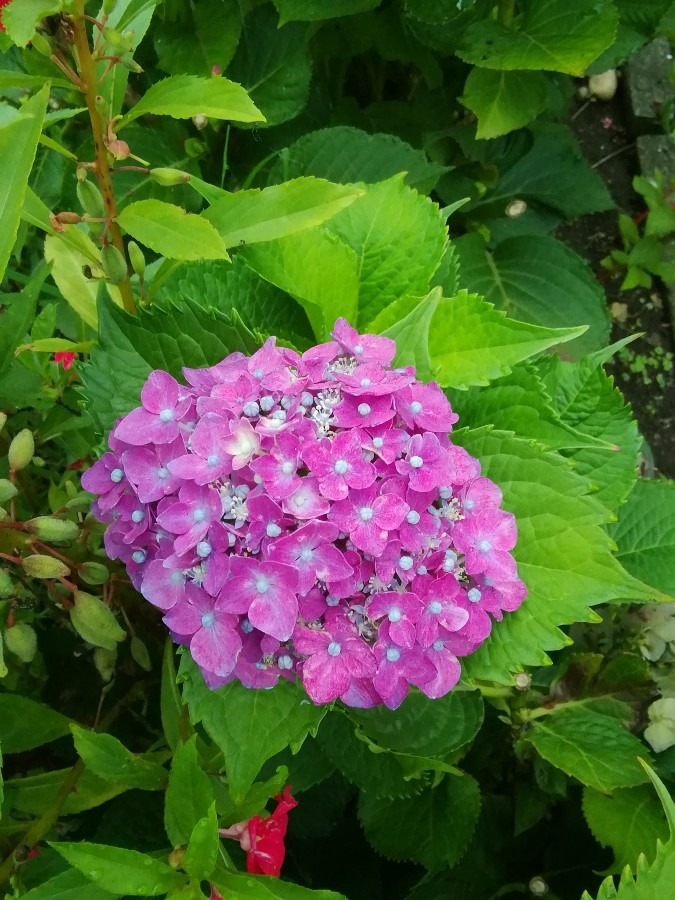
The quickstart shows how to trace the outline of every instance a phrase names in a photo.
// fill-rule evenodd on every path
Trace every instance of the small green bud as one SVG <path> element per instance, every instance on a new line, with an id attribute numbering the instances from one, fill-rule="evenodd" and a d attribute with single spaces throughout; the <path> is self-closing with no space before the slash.
<path id="1" fill-rule="evenodd" d="M 64 577 L 70 574 L 70 569 L 60 560 L 54 557 L 39 554 L 35 554 L 25 557 L 22 561 L 22 565 L 26 574 L 32 577 L 42 579 L 48 579 Z"/>
<path id="2" fill-rule="evenodd" d="M 97 647 L 94 652 L 94 664 L 102 680 L 108 683 L 114 675 L 117 659 L 117 649 L 110 650 L 105 648 Z"/>
<path id="3" fill-rule="evenodd" d="M 76 191 L 79 201 L 85 213 L 90 216 L 96 218 L 105 218 L 106 213 L 104 201 L 99 189 L 91 180 L 77 181 Z"/>
<path id="4" fill-rule="evenodd" d="M 101 257 L 102 267 L 108 279 L 112 284 L 117 285 L 123 283 L 126 279 L 128 275 L 127 264 L 119 250 L 111 244 L 107 244 L 102 248 Z"/>
<path id="5" fill-rule="evenodd" d="M 39 468 L 43 468 L 46 466 L 46 462 L 43 458 L 38 456 L 34 456 L 32 461 L 35 466 Z"/>
<path id="6" fill-rule="evenodd" d="M 4 642 L 2 632 L 0 632 L 0 679 L 3 679 L 8 673 L 8 669 L 5 663 L 3 650 L 4 648 Z"/>
<path id="7" fill-rule="evenodd" d="M 79 533 L 79 528 L 76 522 L 65 519 L 61 519 L 49 516 L 42 516 L 29 520 L 26 524 L 26 530 L 36 535 L 40 540 L 49 541 L 72 541 L 76 539 Z"/>
<path id="8" fill-rule="evenodd" d="M 5 599 L 11 597 L 14 591 L 13 583 L 8 572 L 4 569 L 0 569 L 0 599 Z"/>
<path id="9" fill-rule="evenodd" d="M 148 650 L 144 642 L 136 636 L 133 636 L 130 647 L 132 657 L 137 664 L 145 671 L 147 672 L 151 671 L 152 666 Z"/>
<path id="10" fill-rule="evenodd" d="M 165 187 L 172 187 L 187 183 L 191 178 L 190 174 L 173 168 L 154 168 L 149 171 L 150 178 L 159 184 Z"/>
<path id="11" fill-rule="evenodd" d="M 0 412 L 0 431 L 1 433 L 7 421 L 7 416 L 4 412 Z"/>
<path id="12" fill-rule="evenodd" d="M 117 2 L 117 0 L 103 0 L 102 9 L 102 13 L 107 16 L 111 14 L 114 10 Z"/>
<path id="13" fill-rule="evenodd" d="M 40 54 L 48 58 L 52 55 L 52 48 L 49 42 L 45 36 L 39 32 L 36 32 L 31 39 L 31 45 Z"/>
<path id="14" fill-rule="evenodd" d="M 100 116 L 107 121 L 110 119 L 110 109 L 109 104 L 106 98 L 100 94 L 95 97 L 95 107 Z"/>
<path id="15" fill-rule="evenodd" d="M 9 448 L 8 454 L 9 466 L 10 470 L 15 472 L 26 468 L 33 458 L 35 448 L 33 434 L 29 429 L 23 429 L 13 438 Z"/>
<path id="16" fill-rule="evenodd" d="M 6 649 L 16 656 L 24 663 L 29 664 L 35 657 L 37 650 L 37 636 L 35 631 L 29 624 L 22 622 L 18 622 L 12 627 L 5 630 L 4 637 Z"/>
<path id="17" fill-rule="evenodd" d="M 143 253 L 138 244 L 133 240 L 128 243 L 127 248 L 133 270 L 134 270 L 135 274 L 142 278 L 145 272 L 145 258 Z"/>
<path id="18" fill-rule="evenodd" d="M 116 645 L 126 637 L 126 633 L 120 626 L 111 610 L 105 605 L 101 599 L 81 591 L 76 591 L 74 596 L 75 602 L 70 611 L 71 622 L 76 630 L 85 641 L 95 646 L 112 651 L 116 649 Z"/>
<path id="19" fill-rule="evenodd" d="M 86 583 L 90 585 L 99 585 L 107 582 L 110 576 L 108 568 L 104 565 L 100 563 L 92 561 L 87 561 L 81 565 L 78 571 L 80 578 Z"/>
<path id="20" fill-rule="evenodd" d="M 196 138 L 191 138 L 185 139 L 184 146 L 184 150 L 189 157 L 194 158 L 202 156 L 206 149 L 205 144 Z"/>
<path id="21" fill-rule="evenodd" d="M 143 72 L 142 68 L 134 59 L 130 52 L 125 52 L 120 58 L 120 63 L 123 67 L 132 72 L 138 74 Z M 129 43 L 128 38 L 126 43 Z"/>
<path id="22" fill-rule="evenodd" d="M 121 32 L 114 28 L 110 27 L 105 27 L 103 30 L 103 36 L 110 45 L 111 47 L 118 48 L 125 46 L 127 42 Z"/>
<path id="23" fill-rule="evenodd" d="M 65 507 L 68 511 L 82 512 L 86 512 L 90 507 L 92 500 L 91 495 L 83 491 L 82 492 L 78 492 L 76 496 L 66 502 Z"/>
<path id="24" fill-rule="evenodd" d="M 9 500 L 10 500 L 18 494 L 18 489 L 13 483 L 6 479 L 2 478 L 0 481 L 0 503 L 4 503 Z"/>

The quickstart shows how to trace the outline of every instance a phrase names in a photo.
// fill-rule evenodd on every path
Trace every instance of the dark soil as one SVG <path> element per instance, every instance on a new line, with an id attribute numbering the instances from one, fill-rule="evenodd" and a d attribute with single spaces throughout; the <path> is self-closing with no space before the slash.
<path id="1" fill-rule="evenodd" d="M 623 247 L 617 225 L 617 211 L 588 215 L 561 227 L 556 234 L 589 263 L 605 291 L 613 323 L 611 338 L 613 342 L 632 334 L 643 334 L 617 354 L 608 367 L 632 408 L 647 445 L 644 449 L 644 474 L 658 472 L 675 478 L 675 388 L 673 331 L 666 287 L 655 281 L 651 289 L 620 290 L 622 276 L 612 277 L 600 264 L 612 249 Z M 572 109 L 569 123 L 575 132 L 585 157 L 603 178 L 619 210 L 635 216 L 642 212 L 644 205 L 641 197 L 632 190 L 632 178 L 640 172 L 633 137 L 628 131 L 624 100 L 620 91 L 612 101 L 577 102 Z"/>

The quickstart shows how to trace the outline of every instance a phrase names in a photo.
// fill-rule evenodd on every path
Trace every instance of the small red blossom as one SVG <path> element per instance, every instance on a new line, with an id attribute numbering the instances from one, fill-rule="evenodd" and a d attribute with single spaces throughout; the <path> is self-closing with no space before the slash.
<path id="1" fill-rule="evenodd" d="M 254 816 L 249 820 L 241 822 L 220 831 L 221 836 L 239 840 L 241 847 L 247 854 L 247 871 L 251 874 L 259 874 L 278 877 L 285 858 L 285 848 L 284 841 L 288 825 L 288 812 L 298 804 L 291 794 L 291 789 L 288 785 L 282 794 L 275 795 L 277 806 L 270 816 L 264 819 L 259 816 Z"/>
<path id="2" fill-rule="evenodd" d="M 608 116 L 604 116 L 600 121 L 603 128 L 607 130 L 611 128 L 614 123 L 612 117 Z"/>
<path id="3" fill-rule="evenodd" d="M 67 470 L 78 471 L 82 469 L 86 461 L 82 459 L 78 459 L 67 465 Z"/>
<path id="4" fill-rule="evenodd" d="M 55 363 L 63 365 L 64 370 L 69 370 L 73 365 L 77 357 L 77 354 L 71 351 L 61 351 L 54 353 L 53 359 Z M 2 0 L 0 0 L 1 4 Z"/>
<path id="5" fill-rule="evenodd" d="M 9 4 L 12 0 L 0 0 L 0 31 L 5 32 L 5 28 L 2 22 L 2 9 Z"/>

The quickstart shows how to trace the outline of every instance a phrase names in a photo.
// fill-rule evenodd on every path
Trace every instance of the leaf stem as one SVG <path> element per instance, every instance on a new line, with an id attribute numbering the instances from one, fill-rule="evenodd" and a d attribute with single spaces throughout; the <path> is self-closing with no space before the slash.
<path id="1" fill-rule="evenodd" d="M 512 27 L 515 14 L 515 6 L 516 0 L 499 0 L 499 20 L 501 24 L 508 28 Z"/>
<path id="2" fill-rule="evenodd" d="M 83 87 L 91 124 L 95 150 L 95 173 L 103 198 L 107 213 L 110 219 L 110 236 L 113 244 L 126 260 L 125 250 L 120 227 L 114 220 L 117 215 L 116 203 L 112 183 L 111 172 L 108 160 L 108 153 L 104 140 L 100 115 L 96 107 L 97 77 L 85 25 L 84 12 L 84 0 L 77 0 L 77 13 L 73 18 L 73 32 L 78 56 L 79 72 Z M 136 306 L 128 272 L 127 277 L 119 286 L 124 308 L 128 313 L 135 314 Z"/>

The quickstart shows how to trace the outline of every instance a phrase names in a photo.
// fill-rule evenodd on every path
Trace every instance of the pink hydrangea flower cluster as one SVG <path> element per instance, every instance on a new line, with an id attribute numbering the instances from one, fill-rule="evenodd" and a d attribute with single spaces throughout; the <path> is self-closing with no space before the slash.
<path id="1" fill-rule="evenodd" d="M 526 593 L 511 552 L 517 539 L 515 517 L 501 509 L 501 490 L 480 473 L 480 463 L 448 438 L 457 417 L 438 385 L 418 382 L 413 367 L 392 368 L 396 343 L 382 336 L 361 335 L 340 318 L 330 340 L 301 354 L 268 341 L 250 358 L 236 352 L 209 369 L 184 369 L 185 387 L 164 371 L 153 371 L 142 389 L 141 405 L 118 422 L 109 440 L 110 449 L 82 478 L 84 488 L 98 495 L 93 511 L 106 524 L 105 543 L 108 556 L 124 561 L 134 586 L 161 611 L 175 640 L 187 646 L 211 688 L 236 679 L 249 688 L 268 688 L 299 675 L 311 700 L 320 705 L 339 699 L 351 706 L 400 706 L 412 683 L 432 699 L 445 695 L 459 681 L 461 657 L 473 652 L 489 635 L 493 620 L 520 606 Z"/>

